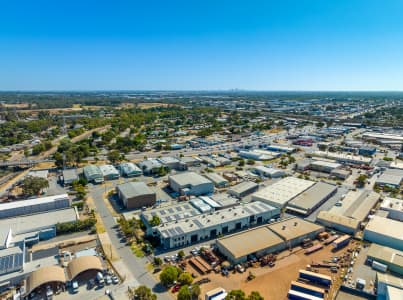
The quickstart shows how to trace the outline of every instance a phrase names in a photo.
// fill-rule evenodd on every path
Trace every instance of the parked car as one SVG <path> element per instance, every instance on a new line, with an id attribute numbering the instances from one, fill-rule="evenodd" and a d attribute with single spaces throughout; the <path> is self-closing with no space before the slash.
<path id="1" fill-rule="evenodd" d="M 176 284 L 172 289 L 172 291 L 171 289 L 172 293 L 174 293 L 178 292 L 181 287 L 181 285 L 180 284 Z"/>
<path id="2" fill-rule="evenodd" d="M 113 284 L 118 284 L 119 283 L 119 279 L 115 274 L 113 277 L 112 275 L 112 280 Z"/>
<path id="3" fill-rule="evenodd" d="M 105 277 L 105 281 L 107 285 L 113 284 L 112 283 L 112 279 L 110 275 L 108 275 Z"/>

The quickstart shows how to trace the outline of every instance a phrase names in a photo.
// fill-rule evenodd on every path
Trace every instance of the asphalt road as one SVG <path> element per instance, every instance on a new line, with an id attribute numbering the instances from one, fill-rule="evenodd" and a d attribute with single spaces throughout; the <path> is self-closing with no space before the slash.
<path id="1" fill-rule="evenodd" d="M 146 269 L 147 258 L 139 258 L 134 256 L 129 247 L 122 243 L 117 235 L 117 231 L 115 227 L 116 223 L 115 219 L 111 214 L 104 202 L 101 195 L 106 191 L 104 186 L 90 186 L 90 192 L 99 213 L 104 223 L 106 230 L 110 237 L 111 241 L 117 250 L 119 255 L 127 267 L 138 281 L 140 285 L 145 285 L 153 290 L 153 292 L 157 294 L 158 299 L 172 300 L 170 295 L 163 286 L 160 285 L 150 273 Z"/>

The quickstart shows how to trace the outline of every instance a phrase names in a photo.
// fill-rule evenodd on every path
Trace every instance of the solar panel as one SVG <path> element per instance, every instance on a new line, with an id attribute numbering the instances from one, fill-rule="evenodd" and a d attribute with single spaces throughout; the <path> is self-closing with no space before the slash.
<path id="1" fill-rule="evenodd" d="M 175 236 L 176 234 L 176 233 L 175 229 L 171 228 L 169 229 L 168 230 L 169 234 L 170 232 L 170 236 Z"/>
<path id="2" fill-rule="evenodd" d="M 244 207 L 244 210 L 251 215 L 253 215 L 254 214 L 252 210 L 251 211 L 248 207 Z"/>
<path id="3" fill-rule="evenodd" d="M 171 216 L 167 216 L 166 219 L 169 223 L 172 219 L 172 217 Z"/>
<path id="4" fill-rule="evenodd" d="M 256 211 L 260 213 L 261 211 L 262 213 L 262 209 L 259 207 L 255 205 L 252 205 L 252 208 L 256 210 Z"/>
<path id="5" fill-rule="evenodd" d="M 177 211 L 181 212 L 183 210 L 182 207 L 178 206 L 177 208 L 176 206 Z"/>
<path id="6" fill-rule="evenodd" d="M 174 210 L 171 208 L 170 209 L 169 207 L 168 212 L 172 214 L 174 213 Z"/>
<path id="7" fill-rule="evenodd" d="M 166 214 L 165 210 L 161 210 L 160 213 L 161 215 L 165 215 Z"/>
<path id="8" fill-rule="evenodd" d="M 180 220 L 181 219 L 181 215 L 177 214 L 175 214 L 174 217 L 176 220 Z"/>

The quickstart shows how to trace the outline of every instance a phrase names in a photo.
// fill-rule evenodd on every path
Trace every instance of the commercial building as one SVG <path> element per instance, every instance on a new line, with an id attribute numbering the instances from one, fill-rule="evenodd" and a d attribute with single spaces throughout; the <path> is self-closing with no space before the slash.
<path id="1" fill-rule="evenodd" d="M 399 250 L 403 252 L 403 242 L 402 244 L 403 236 L 403 222 L 398 221 L 378 216 L 373 216 L 368 223 L 364 230 L 364 234 L 363 238 L 368 241 Z"/>
<path id="2" fill-rule="evenodd" d="M 158 173 L 158 172 L 163 165 L 156 159 L 148 159 L 138 163 L 139 168 L 141 169 L 144 175 L 152 175 Z"/>
<path id="3" fill-rule="evenodd" d="M 318 171 L 319 172 L 330 173 L 336 169 L 340 168 L 342 165 L 339 163 L 329 161 L 319 160 L 312 160 L 309 167 L 310 170 Z"/>
<path id="4" fill-rule="evenodd" d="M 403 200 L 401 199 L 392 198 L 388 197 L 385 197 L 385 198 L 381 204 L 380 209 L 388 212 L 388 213 L 387 217 L 398 221 L 403 221 Z"/>
<path id="5" fill-rule="evenodd" d="M 119 178 L 120 176 L 119 171 L 112 165 L 101 165 L 99 168 L 105 180 L 115 180 Z"/>
<path id="6" fill-rule="evenodd" d="M 377 299 L 396 300 L 400 300 L 403 292 L 403 279 L 400 277 L 392 275 L 392 274 L 376 272 L 377 295 Z M 399 296 L 397 297 L 394 296 Z"/>
<path id="7" fill-rule="evenodd" d="M 239 156 L 246 159 L 250 159 L 262 161 L 263 160 L 270 160 L 280 156 L 281 154 L 276 152 L 263 150 L 257 149 L 253 150 L 249 150 L 251 151 L 243 150 L 239 152 Z"/>
<path id="8" fill-rule="evenodd" d="M 194 195 L 196 196 L 201 195 L 212 194 L 214 191 L 214 185 L 211 181 L 200 175 L 194 172 L 186 172 L 180 174 L 172 175 L 168 177 L 170 187 L 174 191 L 184 195 Z"/>
<path id="9" fill-rule="evenodd" d="M 357 191 L 349 191 L 346 195 L 343 200 L 339 202 L 328 211 L 323 211 L 319 212 L 317 219 L 318 222 L 328 227 L 336 229 L 349 234 L 355 234 L 361 224 L 368 216 L 371 210 L 379 200 L 380 196 L 379 194 L 369 190 L 359 190 Z"/>
<path id="10" fill-rule="evenodd" d="M 99 167 L 95 165 L 88 165 L 83 168 L 83 173 L 88 182 L 96 183 L 96 184 L 104 182 L 104 177 Z"/>
<path id="11" fill-rule="evenodd" d="M 187 168 L 187 164 L 178 159 L 174 157 L 168 156 L 164 157 L 162 157 L 157 160 L 163 165 L 172 170 L 186 170 Z"/>
<path id="12" fill-rule="evenodd" d="M 301 219 L 295 218 L 292 218 L 282 221 L 254 228 L 217 239 L 216 245 L 220 253 L 233 264 L 242 263 L 253 257 L 261 257 L 270 253 L 281 251 L 287 248 L 297 246 L 306 238 L 315 238 L 317 234 L 323 231 L 323 227 Z"/>
<path id="13" fill-rule="evenodd" d="M 240 199 L 246 196 L 255 192 L 259 189 L 259 185 L 253 182 L 249 181 L 244 181 L 228 189 L 228 194 L 229 194 L 239 199 Z"/>
<path id="14" fill-rule="evenodd" d="M 367 257 L 369 260 L 378 262 L 387 266 L 388 270 L 400 275 L 403 275 L 403 252 L 389 247 L 383 246 L 374 243 L 370 245 L 367 255 Z"/>
<path id="15" fill-rule="evenodd" d="M 307 154 L 308 156 L 315 157 L 319 157 L 334 160 L 340 163 L 345 164 L 357 164 L 361 165 L 363 164 L 368 165 L 371 163 L 372 159 L 368 157 L 361 156 L 343 153 L 330 152 L 318 151 L 314 151 L 312 152 Z"/>
<path id="16" fill-rule="evenodd" d="M 263 166 L 257 166 L 253 168 L 252 169 L 253 173 L 254 173 L 262 177 L 273 178 L 278 178 L 282 177 L 286 175 L 285 171 L 279 169 Z"/>
<path id="17" fill-rule="evenodd" d="M 49 239 L 56 236 L 56 224 L 73 222 L 77 220 L 77 214 L 75 208 L 66 208 L 68 209 L 63 209 L 29 215 L 10 218 L 0 220 L 0 248 L 7 248 L 12 244 L 18 241 L 25 241 L 25 243 L 33 244 L 41 240 Z"/>
<path id="18" fill-rule="evenodd" d="M 268 228 L 279 236 L 285 241 L 286 241 L 287 247 L 294 247 L 300 245 L 305 238 L 315 239 L 319 233 L 324 231 L 324 227 L 307 221 L 299 218 L 289 218 L 289 219 L 267 225 Z"/>
<path id="19" fill-rule="evenodd" d="M 335 169 L 331 171 L 330 175 L 338 179 L 342 179 L 344 180 L 348 178 L 352 173 L 352 171 L 351 170 L 341 169 Z"/>
<path id="20" fill-rule="evenodd" d="M 141 220 L 142 220 L 146 227 L 146 232 L 149 236 L 157 233 L 155 229 L 158 225 L 160 226 L 166 224 L 173 222 L 177 222 L 181 220 L 190 218 L 201 214 L 201 211 L 187 202 L 183 202 L 171 206 L 155 208 L 150 210 L 143 211 L 140 216 Z M 154 216 L 158 217 L 161 223 L 157 225 L 150 224 L 150 222 Z"/>
<path id="21" fill-rule="evenodd" d="M 397 169 L 388 169 L 383 172 L 380 177 L 376 179 L 375 184 L 381 186 L 386 186 L 394 188 L 399 188 L 403 180 L 403 170 Z"/>
<path id="22" fill-rule="evenodd" d="M 121 200 L 126 208 L 131 209 L 141 208 L 145 206 L 153 206 L 156 202 L 156 193 L 149 188 L 144 182 L 129 182 L 127 183 L 121 184 L 116 187 L 116 191 L 120 200 Z"/>
<path id="23" fill-rule="evenodd" d="M 158 237 L 160 237 L 161 245 L 166 249 L 174 248 L 188 245 L 206 240 L 210 240 L 219 236 L 244 229 L 264 223 L 273 218 L 279 216 L 280 212 L 278 208 L 273 207 L 261 202 L 253 202 L 241 205 L 235 207 L 214 212 L 214 213 L 205 214 L 162 225 L 156 228 Z"/>
<path id="24" fill-rule="evenodd" d="M 290 201 L 288 203 L 287 207 L 287 211 L 293 212 L 298 214 L 305 215 L 305 216 L 310 214 L 314 211 L 321 205 L 330 198 L 337 192 L 337 187 L 331 184 L 323 182 L 318 182 L 296 197 Z"/>
<path id="25" fill-rule="evenodd" d="M 79 180 L 79 178 L 78 174 L 77 169 L 66 169 L 62 171 L 63 180 L 62 181 L 64 186 L 70 185 L 75 181 Z"/>
<path id="26" fill-rule="evenodd" d="M 201 161 L 193 157 L 187 156 L 185 156 L 181 158 L 181 161 L 185 164 L 186 164 L 187 167 L 199 166 L 201 162 Z"/>
<path id="27" fill-rule="evenodd" d="M 227 180 L 220 175 L 216 173 L 207 173 L 203 175 L 212 182 L 215 186 L 215 187 L 219 188 L 223 188 L 227 186 L 228 186 L 229 183 L 228 180 Z"/>
<path id="28" fill-rule="evenodd" d="M 5 203 L 0 204 L 0 219 L 6 218 L 10 218 L 25 215 L 27 215 L 54 210 L 66 208 L 70 207 L 71 202 L 67 194 L 62 194 L 53 196 L 24 200 Z"/>
<path id="29" fill-rule="evenodd" d="M 399 144 L 403 143 L 403 136 L 399 135 L 382 133 L 368 132 L 364 133 L 363 132 L 362 137 L 363 139 L 376 142 L 381 143 L 385 141 L 393 143 Z"/>
<path id="30" fill-rule="evenodd" d="M 47 170 L 32 170 L 31 172 L 30 170 L 26 176 L 28 177 L 28 176 L 40 178 L 48 180 L 46 179 L 48 179 L 49 171 Z"/>
<path id="31" fill-rule="evenodd" d="M 252 194 L 252 200 L 257 201 L 261 201 L 273 206 L 281 208 L 285 207 L 289 201 L 315 184 L 315 182 L 301 179 L 293 177 L 287 177 L 283 179 Z"/>
<path id="32" fill-rule="evenodd" d="M 134 177 L 142 175 L 142 171 L 138 166 L 133 163 L 129 162 L 127 163 L 128 162 L 119 164 L 118 168 L 122 176 L 129 177 Z"/>

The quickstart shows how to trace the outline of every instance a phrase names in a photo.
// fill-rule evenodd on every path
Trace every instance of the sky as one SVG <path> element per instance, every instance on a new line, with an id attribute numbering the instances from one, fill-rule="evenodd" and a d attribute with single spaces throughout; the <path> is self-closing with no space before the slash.
<path id="1" fill-rule="evenodd" d="M 264 0 L 188 0 L 184 1 L 170 0 L 114 1 L 70 0 L 66 1 L 46 0 L 0 0 L 0 90 L 226 90 L 230 89 L 267 90 L 403 90 L 403 1 L 399 0 Z"/>

